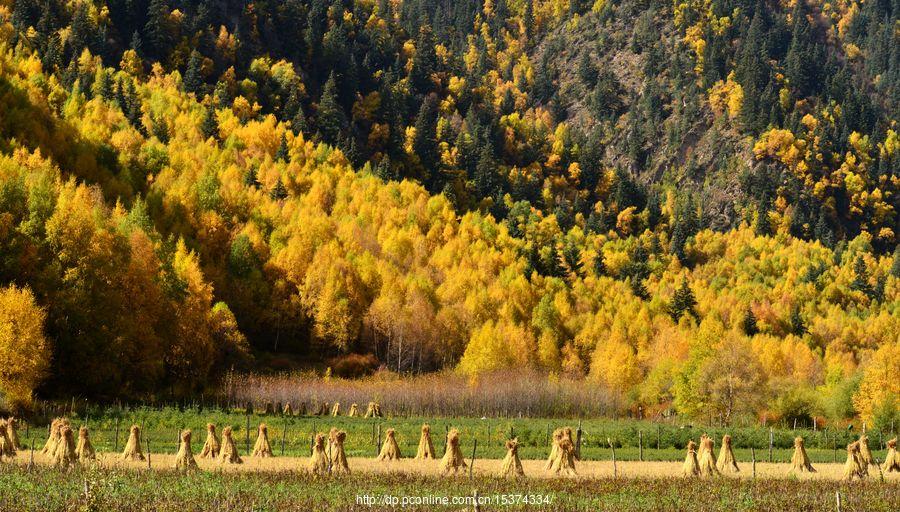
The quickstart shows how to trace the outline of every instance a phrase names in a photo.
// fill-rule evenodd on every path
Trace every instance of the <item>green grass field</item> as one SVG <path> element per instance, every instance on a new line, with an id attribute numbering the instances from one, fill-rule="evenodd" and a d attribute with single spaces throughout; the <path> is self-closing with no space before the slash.
<path id="1" fill-rule="evenodd" d="M 368 510 L 399 509 L 403 498 L 414 501 L 426 497 L 457 499 L 473 496 L 475 490 L 484 499 L 496 500 L 481 510 L 531 510 L 564 511 L 572 510 L 657 511 L 811 511 L 836 510 L 836 492 L 840 492 L 843 511 L 893 512 L 900 508 L 900 488 L 895 484 L 880 484 L 874 481 L 846 484 L 832 481 L 779 479 L 750 481 L 724 478 L 713 480 L 688 480 L 677 478 L 572 480 L 552 479 L 513 481 L 494 478 L 440 478 L 406 474 L 358 475 L 328 478 L 293 472 L 269 473 L 202 472 L 185 475 L 172 472 L 99 468 L 85 469 L 76 468 L 68 472 L 38 466 L 28 473 L 22 466 L 0 466 L 0 510 L 7 512 L 107 511 L 133 512 L 137 511 L 186 512 L 203 510 L 263 512 L 272 511 Z M 443 506 L 406 506 L 402 510 L 464 510 L 464 504 Z M 388 507 L 389 499 L 397 500 L 397 507 Z"/>
<path id="2" fill-rule="evenodd" d="M 422 422 L 431 424 L 433 442 L 438 453 L 443 453 L 445 431 L 450 428 L 460 429 L 463 452 L 469 457 L 477 439 L 477 457 L 482 458 L 502 458 L 505 453 L 504 442 L 510 436 L 517 436 L 521 444 L 519 452 L 522 459 L 540 459 L 546 457 L 550 446 L 549 436 L 553 429 L 563 426 L 578 427 L 580 421 L 553 419 L 509 419 L 389 417 L 374 419 L 339 417 L 246 415 L 242 412 L 225 413 L 217 410 L 135 408 L 129 409 L 111 408 L 71 416 L 73 426 L 88 425 L 94 446 L 101 451 L 114 451 L 123 447 L 129 426 L 133 423 L 143 426 L 143 438 L 150 441 L 152 452 L 171 453 L 177 452 L 177 435 L 182 428 L 191 428 L 194 433 L 193 442 L 198 449 L 204 442 L 206 422 L 216 423 L 219 434 L 224 426 L 231 426 L 240 451 L 245 452 L 248 437 L 250 446 L 255 442 L 257 425 L 262 422 L 268 423 L 270 440 L 276 455 L 283 455 L 308 456 L 311 436 L 316 432 L 327 432 L 332 426 L 347 431 L 346 451 L 352 457 L 375 456 L 380 432 L 382 440 L 387 428 L 395 428 L 402 453 L 412 455 L 418 443 Z M 645 421 L 601 419 L 582 420 L 582 458 L 586 460 L 606 460 L 612 457 L 608 439 L 616 446 L 616 457 L 620 460 L 639 460 L 643 443 L 643 460 L 684 460 L 684 447 L 689 439 L 697 440 L 702 433 L 710 434 L 718 443 L 724 433 L 732 434 L 737 459 L 749 462 L 752 448 L 758 461 L 768 460 L 769 430 L 762 427 L 744 427 L 724 428 L 688 427 Z M 795 435 L 803 436 L 812 462 L 844 461 L 846 444 L 857 437 L 856 433 L 846 432 L 774 429 L 772 461 L 781 462 L 790 461 Z M 25 446 L 42 447 L 47 435 L 47 424 L 20 425 L 19 432 Z M 884 457 L 882 443 L 891 437 L 889 432 L 869 431 L 870 445 L 878 459 Z M 116 429 L 117 421 L 119 430 L 117 443 Z"/>

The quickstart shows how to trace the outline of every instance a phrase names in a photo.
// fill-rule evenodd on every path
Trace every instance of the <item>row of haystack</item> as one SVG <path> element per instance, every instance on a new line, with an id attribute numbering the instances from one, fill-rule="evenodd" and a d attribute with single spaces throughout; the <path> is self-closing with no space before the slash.
<path id="1" fill-rule="evenodd" d="M 352 403 L 344 414 L 340 401 L 332 404 L 328 402 L 321 402 L 313 406 L 312 415 L 317 416 L 327 416 L 336 417 L 340 416 L 353 417 L 360 417 L 361 413 L 357 403 Z M 378 418 L 383 417 L 380 406 L 377 402 L 369 402 L 364 418 Z M 282 414 L 286 416 L 293 416 L 295 412 L 289 402 L 281 409 Z M 302 415 L 306 415 L 306 404 L 301 402 L 297 414 Z M 267 404 L 267 411 L 270 409 Z"/>

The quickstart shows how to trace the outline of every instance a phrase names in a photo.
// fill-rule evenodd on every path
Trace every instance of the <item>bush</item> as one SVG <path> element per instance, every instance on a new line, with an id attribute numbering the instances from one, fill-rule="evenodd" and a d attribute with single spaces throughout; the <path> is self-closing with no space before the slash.
<path id="1" fill-rule="evenodd" d="M 352 353 L 334 358 L 329 361 L 329 365 L 332 369 L 332 374 L 337 377 L 346 378 L 357 378 L 372 374 L 378 366 L 378 360 L 373 354 L 358 354 Z"/>

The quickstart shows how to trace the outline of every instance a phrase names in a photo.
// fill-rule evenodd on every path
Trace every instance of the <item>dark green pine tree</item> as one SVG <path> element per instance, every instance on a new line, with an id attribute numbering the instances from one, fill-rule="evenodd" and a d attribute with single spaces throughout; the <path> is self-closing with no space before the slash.
<path id="1" fill-rule="evenodd" d="M 70 26 L 71 31 L 68 42 L 71 53 L 69 58 L 77 59 L 85 48 L 91 49 L 91 41 L 96 31 L 90 19 L 87 9 L 87 3 L 83 2 L 78 5 Z"/>
<path id="2" fill-rule="evenodd" d="M 854 263 L 854 279 L 849 286 L 852 290 L 861 292 L 870 297 L 872 296 L 873 289 L 869 281 L 869 273 L 864 258 L 860 255 L 858 255 Z"/>
<path id="3" fill-rule="evenodd" d="M 98 83 L 96 84 L 98 93 L 100 97 L 107 101 L 113 100 L 115 96 L 113 82 L 110 72 L 102 71 L 99 75 Z"/>
<path id="4" fill-rule="evenodd" d="M 440 179 L 440 155 L 437 137 L 438 108 L 436 95 L 429 95 L 423 103 L 418 113 L 415 123 L 415 136 L 413 140 L 413 151 L 418 158 L 423 168 L 423 175 L 427 177 L 426 182 L 429 190 L 435 192 L 441 189 L 443 185 Z"/>
<path id="5" fill-rule="evenodd" d="M 282 133 L 279 146 L 275 154 L 275 161 L 287 162 L 289 159 L 289 151 L 286 134 Z"/>
<path id="6" fill-rule="evenodd" d="M 383 156 L 376 167 L 375 174 L 380 178 L 386 182 L 389 181 L 398 181 L 400 178 L 396 170 L 392 165 L 389 157 Z"/>
<path id="7" fill-rule="evenodd" d="M 747 307 L 745 311 L 742 319 L 741 326 L 744 332 L 748 336 L 752 336 L 758 333 L 757 319 L 756 319 L 755 315 L 750 307 Z"/>
<path id="8" fill-rule="evenodd" d="M 147 19 L 143 33 L 144 50 L 149 56 L 158 60 L 164 60 L 167 56 L 169 52 L 171 43 L 171 38 L 168 25 L 169 13 L 169 9 L 166 0 L 150 0 L 147 13 Z"/>
<path id="9" fill-rule="evenodd" d="M 768 200 L 764 198 L 757 203 L 757 211 L 754 226 L 754 231 L 757 236 L 768 236 L 772 235 L 772 229 L 768 214 Z"/>
<path id="10" fill-rule="evenodd" d="M 534 35 L 534 26 L 535 22 L 534 17 L 534 13 L 533 0 L 525 0 L 525 8 L 523 16 L 523 22 L 527 44 L 528 43 L 529 45 Z"/>
<path id="11" fill-rule="evenodd" d="M 341 106 L 338 101 L 335 74 L 332 72 L 325 84 L 319 102 L 317 116 L 317 123 L 318 133 L 321 139 L 327 143 L 332 144 L 336 144 L 347 125 L 347 118 Z"/>
<path id="12" fill-rule="evenodd" d="M 130 43 L 130 49 L 134 50 L 137 54 L 139 56 L 143 57 L 143 41 L 138 31 L 134 31 Z"/>
<path id="13" fill-rule="evenodd" d="M 418 38 L 416 44 L 416 51 L 412 63 L 412 67 L 410 71 L 410 82 L 415 93 L 426 94 L 430 92 L 434 89 L 435 85 L 431 77 L 437 68 L 437 58 L 435 50 L 435 43 L 432 31 L 430 26 L 424 24 L 419 30 Z"/>
<path id="14" fill-rule="evenodd" d="M 607 269 L 602 249 L 598 249 L 597 254 L 594 260 L 594 272 L 597 276 L 606 275 Z"/>
<path id="15" fill-rule="evenodd" d="M 201 54 L 196 50 L 191 52 L 184 75 L 183 82 L 184 90 L 188 92 L 197 94 L 199 96 L 202 90 L 204 83 L 201 70 L 203 59 Z"/>
<path id="16" fill-rule="evenodd" d="M 807 16 L 805 2 L 795 2 L 792 18 L 794 24 L 791 41 L 785 61 L 785 76 L 801 98 L 811 94 L 817 80 L 816 75 L 816 69 L 818 64 L 814 61 L 812 48 L 813 42 L 810 25 Z"/>
<path id="17" fill-rule="evenodd" d="M 698 315 L 694 309 L 697 303 L 694 295 L 685 278 L 683 278 L 681 285 L 676 291 L 669 306 L 669 315 L 676 324 L 684 314 L 689 314 L 697 319 Z"/>
<path id="18" fill-rule="evenodd" d="M 251 167 L 247 172 L 244 177 L 244 184 L 249 188 L 259 188 L 260 184 L 257 175 L 257 171 L 255 167 Z"/>
<path id="19" fill-rule="evenodd" d="M 896 278 L 900 278 L 900 244 L 895 249 L 894 254 L 893 261 L 890 272 L 891 276 Z"/>
<path id="20" fill-rule="evenodd" d="M 636 276 L 630 278 L 630 288 L 634 296 L 642 300 L 646 300 L 650 298 L 648 291 L 646 287 L 643 282 L 643 280 Z"/>
<path id="21" fill-rule="evenodd" d="M 203 119 L 201 123 L 201 131 L 205 139 L 212 137 L 218 140 L 219 136 L 219 129 L 215 111 L 213 107 L 206 107 Z"/>
<path id="22" fill-rule="evenodd" d="M 587 90 L 591 90 L 596 86 L 598 77 L 598 71 L 594 64 L 589 51 L 582 51 L 577 70 L 578 76 L 580 80 Z"/>
<path id="23" fill-rule="evenodd" d="M 298 103 L 296 110 L 291 121 L 291 127 L 295 133 L 303 133 L 305 134 L 309 132 L 309 129 L 304 111 L 302 105 Z"/>
<path id="24" fill-rule="evenodd" d="M 551 73 L 548 53 L 546 51 L 536 67 L 533 88 L 533 95 L 536 101 L 542 104 L 548 103 L 553 94 L 554 85 Z"/>
<path id="25" fill-rule="evenodd" d="M 62 66 L 63 56 L 63 49 L 61 40 L 58 31 L 52 31 L 48 36 L 46 49 L 42 58 L 42 68 L 47 72 L 58 72 Z"/>
<path id="26" fill-rule="evenodd" d="M 493 149 L 489 141 L 485 140 L 481 146 L 475 172 L 474 181 L 476 192 L 479 198 L 484 198 L 489 196 L 499 187 L 499 181 L 497 178 L 498 171 Z"/>
<path id="27" fill-rule="evenodd" d="M 279 177 L 275 185 L 270 192 L 270 198 L 273 200 L 280 201 L 285 199 L 288 197 L 288 193 L 280 177 Z"/>
<path id="28" fill-rule="evenodd" d="M 797 336 L 803 336 L 806 332 L 806 328 L 805 323 L 802 317 L 801 311 L 799 306 L 794 306 L 791 313 L 790 320 L 790 327 L 791 333 Z"/>

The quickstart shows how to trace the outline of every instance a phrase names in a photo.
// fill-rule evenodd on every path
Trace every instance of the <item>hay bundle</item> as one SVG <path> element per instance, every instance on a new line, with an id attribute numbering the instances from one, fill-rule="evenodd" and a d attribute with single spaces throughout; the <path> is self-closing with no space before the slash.
<path id="1" fill-rule="evenodd" d="M 682 467 L 682 471 L 684 475 L 690 477 L 700 475 L 700 467 L 697 455 L 697 445 L 691 439 L 687 445 L 687 452 L 685 460 Z"/>
<path id="2" fill-rule="evenodd" d="M 226 426 L 223 430 L 222 439 L 221 451 L 219 455 L 219 463 L 240 464 L 243 462 L 239 455 L 234 441 L 232 435 L 232 430 L 230 426 Z"/>
<path id="3" fill-rule="evenodd" d="M 144 460 L 145 458 L 142 453 L 141 442 L 141 432 L 140 427 L 136 425 L 132 425 L 130 428 L 130 434 L 122 454 L 121 457 L 124 460 Z"/>
<path id="4" fill-rule="evenodd" d="M 60 438 L 56 446 L 52 456 L 53 466 L 66 468 L 77 461 L 77 457 L 75 453 L 75 445 L 72 428 L 68 425 L 62 425 L 60 432 Z"/>
<path id="5" fill-rule="evenodd" d="M 359 415 L 358 404 L 354 403 L 351 406 L 347 415 L 349 417 L 358 417 Z"/>
<path id="6" fill-rule="evenodd" d="M 861 458 L 859 441 L 847 444 L 847 459 L 844 466 L 843 479 L 847 481 L 851 481 L 855 478 L 862 479 L 867 475 L 867 466 Z"/>
<path id="7" fill-rule="evenodd" d="M 500 477 L 508 477 L 515 478 L 524 476 L 524 469 L 517 453 L 518 445 L 517 437 L 506 441 L 507 454 L 506 455 L 502 462 L 500 473 Z"/>
<path id="8" fill-rule="evenodd" d="M 206 427 L 207 431 L 207 436 L 199 457 L 204 458 L 209 458 L 213 459 L 217 458 L 221 449 L 221 444 L 216 433 L 216 428 L 214 424 L 208 423 Z"/>
<path id="9" fill-rule="evenodd" d="M 571 438 L 571 429 L 564 429 L 562 437 L 557 446 L 556 457 L 553 462 L 550 469 L 554 473 L 560 475 L 576 475 L 574 462 L 575 460 L 575 446 Z"/>
<path id="10" fill-rule="evenodd" d="M 430 434 L 430 426 L 427 424 L 423 424 L 421 428 L 421 434 L 415 459 L 425 460 L 426 459 L 434 459 L 436 458 L 433 445 Z"/>
<path id="11" fill-rule="evenodd" d="M 285 416 L 293 416 L 293 411 L 290 403 L 286 403 L 283 408 L 282 413 Z"/>
<path id="12" fill-rule="evenodd" d="M 6 436 L 6 422 L 0 419 L 0 462 L 6 454 L 11 448 L 8 443 Z"/>
<path id="13" fill-rule="evenodd" d="M 441 475 L 446 475 L 451 473 L 456 474 L 459 470 L 467 468 L 459 443 L 459 434 L 458 430 L 454 428 L 448 432 L 447 437 L 446 451 L 440 462 L 440 471 Z"/>
<path id="14" fill-rule="evenodd" d="M 704 434 L 701 438 L 698 464 L 699 464 L 701 476 L 708 477 L 719 474 L 714 453 L 714 442 L 711 437 L 709 437 Z"/>
<path id="15" fill-rule="evenodd" d="M 544 467 L 545 470 L 550 470 L 552 466 L 558 455 L 559 443 L 561 442 L 564 435 L 564 430 L 560 428 L 553 431 L 552 438 L 551 450 L 547 460 Z"/>
<path id="16" fill-rule="evenodd" d="M 51 421 L 49 436 L 44 446 L 41 451 L 42 454 L 52 455 L 55 451 L 56 446 L 61 438 L 61 430 L 63 427 L 68 425 L 68 420 L 64 418 L 56 418 Z"/>
<path id="17" fill-rule="evenodd" d="M 336 431 L 331 441 L 331 462 L 332 472 L 338 474 L 349 474 L 350 472 L 344 447 L 344 443 L 346 439 L 346 431 Z"/>
<path id="18" fill-rule="evenodd" d="M 258 436 L 253 449 L 252 456 L 257 457 L 272 457 L 273 453 L 269 441 L 267 431 L 267 424 L 261 423 L 258 428 Z"/>
<path id="19" fill-rule="evenodd" d="M 860 454 L 861 460 L 865 465 L 876 465 L 874 457 L 869 447 L 868 442 L 868 435 L 862 434 L 859 439 Z"/>
<path id="20" fill-rule="evenodd" d="M 805 472 L 817 472 L 813 467 L 805 449 L 803 437 L 796 437 L 794 443 L 795 449 L 791 459 L 790 471 Z"/>
<path id="21" fill-rule="evenodd" d="M 7 457 L 16 457 L 16 448 L 9 434 L 9 423 L 5 420 L 0 420 L 0 457 L 6 456 Z"/>
<path id="22" fill-rule="evenodd" d="M 15 417 L 10 417 L 7 421 L 7 438 L 10 442 L 14 450 L 20 450 L 21 446 L 19 438 L 17 432 L 17 421 Z"/>
<path id="23" fill-rule="evenodd" d="M 306 402 L 301 402 L 298 407 L 297 415 L 301 416 L 305 416 L 307 413 L 307 407 Z"/>
<path id="24" fill-rule="evenodd" d="M 365 418 L 377 418 L 382 417 L 382 413 L 380 407 L 380 405 L 376 402 L 373 401 L 368 403 L 367 412 L 366 410 Z"/>
<path id="25" fill-rule="evenodd" d="M 332 417 L 336 417 L 340 415 L 340 402 L 335 402 L 331 411 L 331 415 Z"/>
<path id="26" fill-rule="evenodd" d="M 185 430 L 181 432 L 179 449 L 176 455 L 174 468 L 177 470 L 186 471 L 194 470 L 198 467 L 193 455 L 191 445 L 191 430 Z"/>
<path id="27" fill-rule="evenodd" d="M 888 451 L 885 458 L 882 468 L 883 472 L 900 472 L 900 456 L 896 450 L 897 438 L 893 438 L 887 442 Z"/>
<path id="28" fill-rule="evenodd" d="M 88 428 L 82 425 L 79 429 L 79 436 L 75 451 L 77 458 L 80 462 L 92 461 L 96 459 L 96 452 L 90 440 L 89 435 Z"/>
<path id="29" fill-rule="evenodd" d="M 269 416 L 274 415 L 275 408 L 272 402 L 266 402 L 264 408 L 264 415 Z"/>
<path id="30" fill-rule="evenodd" d="M 321 402 L 318 407 L 318 408 L 314 413 L 314 415 L 319 416 L 323 416 L 327 414 L 328 412 L 329 404 L 326 402 Z"/>
<path id="31" fill-rule="evenodd" d="M 718 470 L 723 473 L 736 473 L 740 471 L 735 458 L 732 447 L 732 440 L 731 436 L 727 434 L 723 436 L 721 449 L 718 457 L 717 466 Z"/>
<path id="32" fill-rule="evenodd" d="M 314 474 L 327 474 L 329 468 L 328 459 L 325 451 L 324 440 L 324 436 L 321 434 L 316 434 L 312 454 L 309 461 L 308 466 L 309 471 Z"/>
<path id="33" fill-rule="evenodd" d="M 399 460 L 402 456 L 399 449 L 399 446 L 396 440 L 394 428 L 389 428 L 386 433 L 386 437 L 379 454 L 376 460 L 388 461 Z"/>

